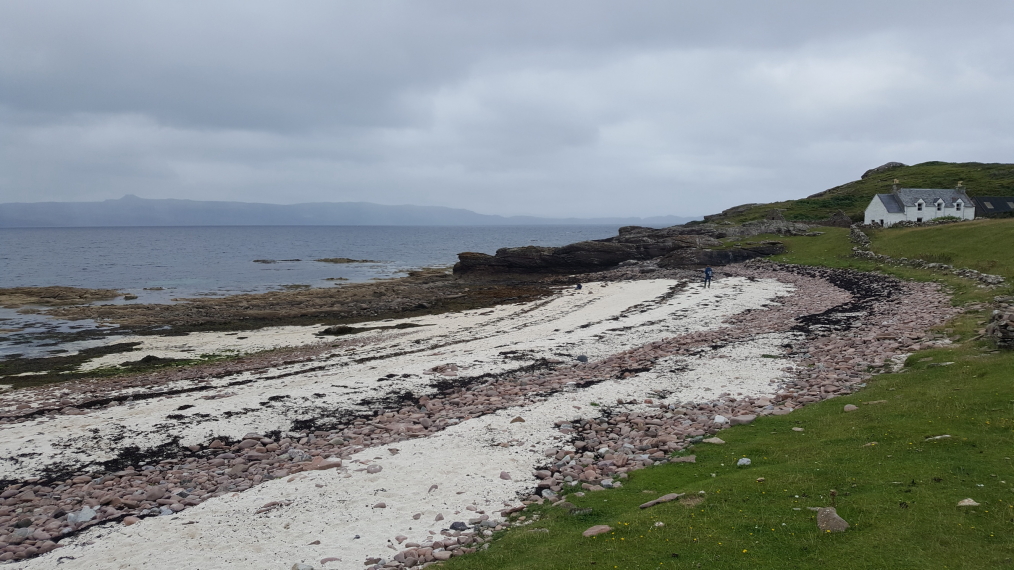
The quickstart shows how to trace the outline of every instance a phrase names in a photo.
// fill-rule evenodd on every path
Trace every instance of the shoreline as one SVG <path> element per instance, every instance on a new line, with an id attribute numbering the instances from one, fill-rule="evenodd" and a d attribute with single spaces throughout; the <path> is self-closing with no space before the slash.
<path id="1" fill-rule="evenodd" d="M 536 299 L 552 293 L 552 287 L 559 285 L 536 277 L 512 279 L 462 279 L 453 277 L 447 267 L 434 267 L 411 272 L 409 276 L 347 285 L 331 289 L 317 288 L 303 290 L 231 295 L 223 297 L 182 299 L 177 304 L 121 304 L 117 305 L 21 306 L 20 310 L 49 319 L 50 330 L 30 334 L 27 338 L 7 337 L 16 342 L 26 342 L 32 338 L 69 348 L 63 353 L 45 356 L 9 357 L 0 361 L 0 383 L 23 387 L 88 378 L 88 362 L 105 352 L 110 345 L 142 341 L 147 338 L 184 337 L 192 333 L 215 332 L 225 335 L 239 336 L 273 327 L 293 327 L 349 325 L 380 320 L 439 314 Z M 249 354 L 260 350 L 285 348 L 285 344 L 275 344 L 269 347 L 248 347 L 239 342 L 237 354 Z M 123 358 L 124 362 L 145 356 L 129 345 L 112 351 L 123 354 L 137 354 L 137 358 Z M 155 370 L 159 365 L 133 367 Z"/>
<path id="2" fill-rule="evenodd" d="M 377 447 L 394 444 L 403 447 L 434 438 L 447 437 L 459 430 L 487 432 L 491 422 L 502 421 L 516 411 L 573 396 L 590 397 L 599 391 L 624 385 L 642 387 L 636 397 L 629 393 L 619 396 L 626 403 L 596 402 L 598 406 L 577 402 L 569 403 L 573 416 L 595 418 L 606 408 L 613 408 L 617 417 L 641 417 L 642 430 L 633 430 L 641 435 L 620 438 L 632 441 L 631 448 L 646 444 L 638 442 L 655 440 L 644 451 L 650 451 L 643 460 L 638 454 L 621 454 L 626 458 L 619 467 L 620 459 L 612 459 L 620 449 L 608 447 L 604 450 L 584 451 L 593 455 L 589 464 L 593 468 L 577 472 L 573 464 L 550 464 L 547 480 L 525 473 L 511 473 L 511 481 L 522 486 L 516 492 L 545 488 L 554 493 L 574 488 L 566 478 L 581 474 L 580 478 L 571 479 L 585 482 L 579 488 L 601 486 L 590 482 L 611 479 L 611 475 L 625 475 L 629 470 L 667 460 L 669 452 L 687 448 L 691 440 L 716 431 L 726 424 L 713 422 L 717 416 L 730 417 L 769 413 L 789 413 L 794 407 L 854 390 L 869 374 L 870 365 L 885 365 L 891 355 L 896 356 L 913 344 L 912 339 L 899 342 L 902 336 L 938 323 L 956 311 L 943 303 L 947 299 L 932 285 L 904 283 L 905 295 L 898 295 L 899 284 L 891 279 L 837 270 L 824 270 L 775 266 L 771 264 L 752 264 L 727 268 L 727 284 L 742 283 L 742 290 L 765 287 L 767 282 L 784 283 L 781 287 L 786 294 L 766 301 L 754 301 L 721 317 L 718 321 L 705 319 L 706 326 L 699 325 L 682 331 L 654 332 L 635 342 L 592 354 L 587 363 L 568 364 L 556 355 L 543 355 L 544 364 L 529 370 L 500 368 L 501 373 L 477 367 L 470 379 L 468 369 L 458 366 L 454 369 L 431 367 L 437 381 L 424 384 L 436 387 L 437 391 L 429 394 L 415 394 L 411 399 L 398 402 L 388 401 L 377 410 L 368 405 L 362 409 L 362 419 L 374 414 L 368 425 L 379 427 L 379 440 L 354 438 L 342 445 L 311 441 L 317 432 L 328 431 L 329 442 L 334 440 L 334 432 L 340 431 L 339 439 L 344 439 L 346 431 L 355 432 L 356 420 L 367 426 L 367 421 L 348 417 L 347 427 L 341 429 L 340 421 L 329 426 L 306 424 L 299 441 L 306 439 L 306 443 L 286 443 L 306 448 L 307 457 L 318 457 L 317 467 L 331 454 L 345 462 L 342 467 L 334 466 L 324 473 L 338 473 L 345 468 L 345 475 L 354 476 L 355 471 L 349 472 L 350 463 L 358 461 L 377 461 L 369 458 L 379 455 Z M 775 376 L 752 374 L 775 382 L 766 386 L 756 386 L 749 392 L 733 393 L 734 372 L 724 371 L 721 351 L 758 342 L 764 338 L 775 339 L 766 344 L 762 343 L 744 360 L 752 370 L 766 369 L 778 372 Z M 558 435 L 543 435 L 538 447 L 556 437 L 554 457 L 566 448 L 579 449 L 576 443 L 583 442 L 586 448 L 588 439 L 573 439 L 589 424 L 575 424 L 557 406 L 552 427 L 542 425 L 539 433 L 558 431 Z M 858 352 L 846 360 L 854 364 L 850 367 L 834 362 L 833 355 L 818 354 L 814 348 L 830 337 L 834 343 L 852 343 Z M 309 370 L 317 355 L 301 363 L 280 364 L 276 371 L 288 378 L 312 377 L 326 374 L 327 370 Z M 221 495 L 204 497 L 202 506 L 182 509 L 183 514 L 204 512 L 218 507 L 212 506 L 232 504 L 225 490 Z M 629 318 L 641 316 L 648 322 L 658 322 L 644 302 L 665 297 L 665 291 L 655 296 L 627 306 Z M 895 340 L 877 339 L 877 335 L 866 333 L 860 339 L 843 333 L 875 324 L 879 331 L 895 331 Z M 917 315 L 913 318 L 901 317 L 912 303 L 924 303 L 928 301 L 941 309 L 937 313 Z M 185 460 L 186 452 L 168 465 L 178 465 L 187 461 L 208 461 L 210 449 L 203 446 L 189 454 L 193 459 Z M 284 481 L 279 477 L 272 481 L 251 486 L 251 490 L 284 488 Z M 259 431 L 262 442 L 270 437 L 276 446 L 294 430 L 269 434 Z M 288 461 L 300 472 L 308 472 L 307 477 L 321 478 L 305 470 L 313 470 L 312 459 L 301 462 Z M 521 315 L 537 313 L 539 302 L 524 304 L 517 310 Z M 694 386 L 712 388 L 713 396 L 701 391 L 692 397 L 703 399 L 698 402 L 689 402 L 687 396 L 693 395 Z M 658 386 L 674 386 L 683 394 L 657 394 Z M 83 414 L 61 414 L 50 417 L 76 420 L 92 413 L 77 410 Z M 171 525 L 171 517 L 159 517 L 151 521 L 145 520 L 145 524 Z M 677 299 L 699 289 L 696 284 L 669 299 Z M 704 302 L 693 302 L 688 307 L 707 313 Z M 527 465 L 548 450 L 537 449 L 526 461 Z M 654 430 L 643 429 L 646 418 L 659 423 Z M 726 385 L 707 386 L 715 377 L 727 379 Z M 233 440 L 221 440 L 223 446 L 239 446 L 239 435 Z M 132 475 L 119 475 L 117 479 L 132 480 L 145 471 L 138 470 Z M 44 567 L 42 556 L 24 567 Z M 241 492 L 235 500 L 246 505 L 244 497 L 260 496 Z M 360 559 L 340 564 L 349 567 L 362 567 Z M 680 362 L 698 362 L 695 368 L 681 369 Z M 89 486 L 83 483 L 71 483 L 65 493 L 75 488 Z M 771 358 L 769 354 L 780 348 L 783 352 L 780 358 Z M 419 329 L 409 329 L 410 332 L 398 331 L 399 335 L 419 334 Z M 632 330 L 642 330 L 643 325 L 621 332 L 626 336 Z M 539 361 L 531 356 L 524 362 L 530 365 Z M 503 335 L 503 324 L 497 324 L 497 335 Z M 495 424 L 495 429 L 509 429 L 510 425 Z M 419 422 L 425 418 L 432 418 L 428 427 Z M 366 360 L 363 365 L 373 365 L 377 360 Z M 784 285 L 789 285 L 796 291 L 790 294 Z M 227 405 L 231 397 L 217 401 Z M 677 423 L 672 419 L 677 417 L 688 418 Z M 334 482 L 320 481 L 321 485 L 330 486 Z M 435 351 L 435 357 L 444 356 L 439 349 Z M 385 548 L 382 543 L 373 543 L 376 548 Z M 704 370 L 698 376 L 694 377 L 694 370 Z M 607 329 L 587 331 L 600 334 Z M 623 284 L 612 282 L 606 288 Z M 894 320 L 894 323 L 880 324 L 885 320 Z M 541 404 L 530 399 L 545 399 Z M 312 519 L 311 510 L 303 513 Z M 664 438 L 674 438 L 660 443 L 664 433 Z M 583 330 L 577 324 L 573 331 Z M 595 416 L 588 416 L 585 412 L 594 412 Z M 683 314 L 681 319 L 694 318 Z M 286 556 L 296 556 L 294 550 Z M 424 418 L 413 418 L 420 413 Z M 721 286 L 713 291 L 722 292 Z M 247 449 L 236 447 L 237 452 Z M 810 385 L 817 385 L 816 392 Z M 265 449 L 268 455 L 275 453 Z M 296 476 L 286 472 L 287 477 Z M 698 419 L 703 414 L 706 420 Z M 373 336 L 384 336 L 384 332 Z M 318 455 L 310 456 L 316 450 Z"/>

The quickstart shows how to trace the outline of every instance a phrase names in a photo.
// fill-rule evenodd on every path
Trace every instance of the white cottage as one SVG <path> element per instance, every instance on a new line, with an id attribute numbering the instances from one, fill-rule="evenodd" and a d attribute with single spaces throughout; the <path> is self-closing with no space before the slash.
<path id="1" fill-rule="evenodd" d="M 955 189 L 923 189 L 899 188 L 895 185 L 893 191 L 887 194 L 877 194 L 865 210 L 865 224 L 878 224 L 886 228 L 900 221 L 921 222 L 948 216 L 971 220 L 975 218 L 975 206 L 962 187 Z"/>

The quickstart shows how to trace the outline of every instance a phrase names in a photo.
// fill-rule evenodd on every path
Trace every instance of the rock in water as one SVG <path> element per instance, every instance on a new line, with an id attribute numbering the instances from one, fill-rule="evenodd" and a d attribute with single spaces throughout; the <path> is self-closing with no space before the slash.
<path id="1" fill-rule="evenodd" d="M 835 507 L 826 507 L 818 510 L 817 517 L 817 525 L 820 530 L 826 532 L 843 532 L 851 526 L 836 513 Z"/>

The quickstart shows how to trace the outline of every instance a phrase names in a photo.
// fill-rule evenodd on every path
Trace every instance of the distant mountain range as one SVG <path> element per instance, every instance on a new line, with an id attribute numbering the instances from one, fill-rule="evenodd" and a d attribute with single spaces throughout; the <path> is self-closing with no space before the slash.
<path id="1" fill-rule="evenodd" d="M 97 202 L 45 202 L 0 204 L 0 227 L 97 227 L 120 226 L 224 226 L 387 225 L 457 226 L 512 225 L 639 225 L 653 227 L 665 227 L 685 223 L 698 218 L 676 216 L 587 218 L 547 218 L 531 216 L 504 216 L 480 214 L 469 210 L 443 207 L 406 205 L 383 205 L 365 202 L 333 202 L 284 205 L 257 203 L 168 199 L 146 199 L 128 194 L 122 198 Z"/>

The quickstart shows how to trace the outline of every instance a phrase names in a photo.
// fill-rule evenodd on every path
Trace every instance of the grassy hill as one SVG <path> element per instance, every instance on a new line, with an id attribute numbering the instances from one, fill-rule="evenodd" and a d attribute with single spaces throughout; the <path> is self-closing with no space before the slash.
<path id="1" fill-rule="evenodd" d="M 1014 164 L 987 163 L 950 163 L 934 161 L 910 166 L 902 166 L 868 173 L 862 178 L 799 200 L 742 206 L 727 210 L 720 215 L 706 217 L 711 221 L 727 221 L 738 223 L 764 218 L 772 209 L 782 209 L 786 220 L 822 220 L 840 208 L 855 221 L 861 221 L 866 207 L 875 194 L 890 192 L 894 179 L 898 179 L 901 186 L 909 188 L 953 188 L 961 181 L 970 196 L 1014 195 Z"/>

